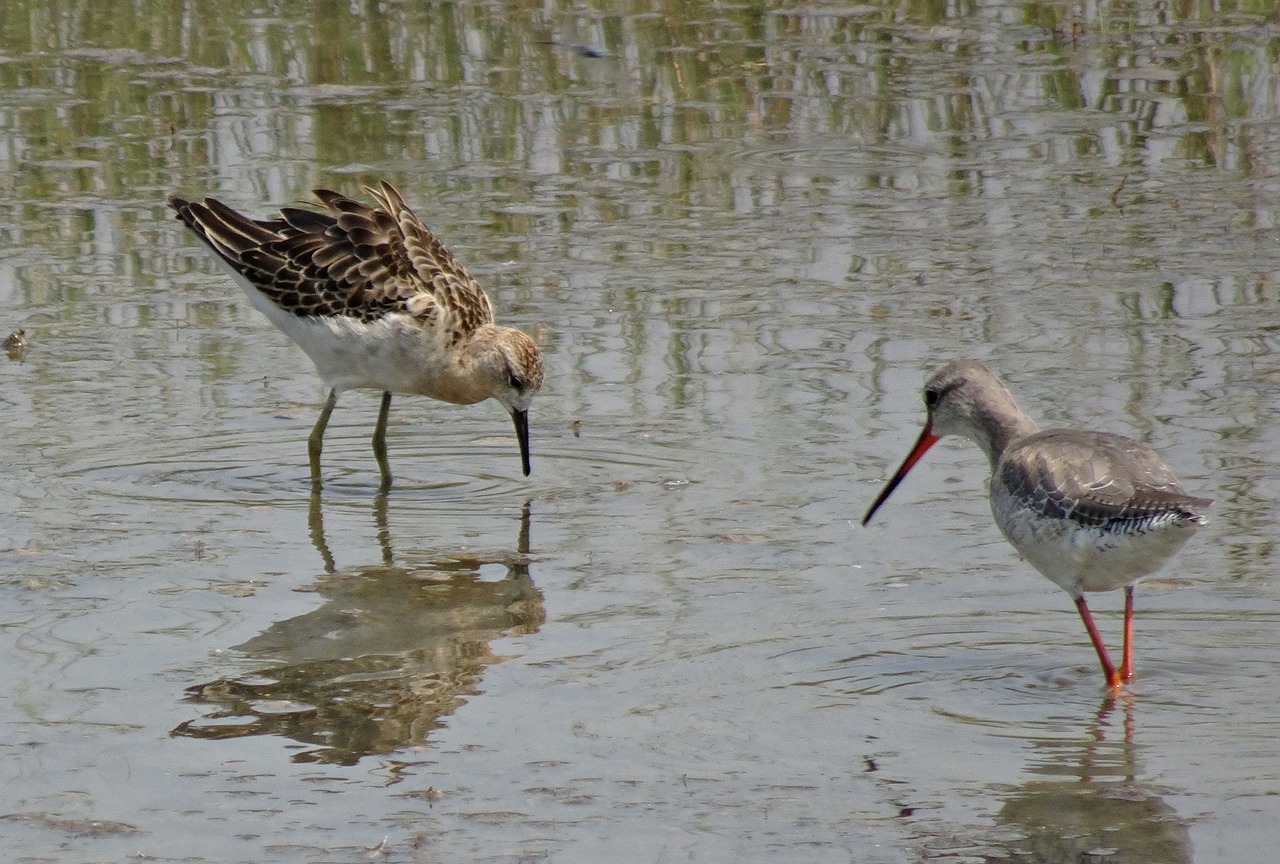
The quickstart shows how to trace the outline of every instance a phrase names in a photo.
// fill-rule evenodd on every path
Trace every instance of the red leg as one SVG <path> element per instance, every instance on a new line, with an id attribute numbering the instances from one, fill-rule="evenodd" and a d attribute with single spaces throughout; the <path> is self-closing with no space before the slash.
<path id="1" fill-rule="evenodd" d="M 1133 670 L 1132 655 L 1132 640 L 1134 605 L 1134 585 L 1126 586 L 1125 597 L 1124 638 L 1122 663 L 1119 673 L 1121 680 L 1127 683 L 1132 677 Z"/>
<path id="2" fill-rule="evenodd" d="M 1099 658 L 1108 686 L 1115 688 L 1121 688 L 1123 681 L 1110 659 L 1082 594 L 1075 597 L 1075 603 Z"/>

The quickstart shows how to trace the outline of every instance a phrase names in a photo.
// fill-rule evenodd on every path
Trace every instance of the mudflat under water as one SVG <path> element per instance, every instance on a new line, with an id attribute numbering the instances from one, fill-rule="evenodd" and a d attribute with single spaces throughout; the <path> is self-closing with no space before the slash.
<path id="1" fill-rule="evenodd" d="M 1267 6 L 1134 3 L 840 5 L 620 3 L 601 13 L 570 4 L 82 4 L 7 4 L 0 23 L 0 333 L 22 328 L 28 347 L 0 365 L 0 838 L 14 861 L 395 861 L 1268 862 L 1276 838 L 1280 594 L 1274 582 L 1279 345 L 1280 30 Z M 523 480 L 509 420 L 494 403 L 460 409 L 408 398 L 394 401 L 389 450 L 398 485 L 383 498 L 369 445 L 377 394 L 348 394 L 330 424 L 322 495 L 309 494 L 305 440 L 325 394 L 303 354 L 259 316 L 163 206 L 166 193 L 206 194 L 261 215 L 322 185 L 348 192 L 389 179 L 488 287 L 500 319 L 539 338 L 549 377 L 533 408 L 533 477 Z M 1120 699 L 1108 698 L 1069 598 L 1018 560 L 989 520 L 982 454 L 964 442 L 937 446 L 867 529 L 857 522 L 924 419 L 918 389 L 930 369 L 961 354 L 986 359 L 1042 424 L 1099 427 L 1148 441 L 1195 493 L 1216 499 L 1209 526 L 1138 593 L 1137 678 Z M 1119 642 L 1118 594 L 1092 598 L 1107 639 Z"/>

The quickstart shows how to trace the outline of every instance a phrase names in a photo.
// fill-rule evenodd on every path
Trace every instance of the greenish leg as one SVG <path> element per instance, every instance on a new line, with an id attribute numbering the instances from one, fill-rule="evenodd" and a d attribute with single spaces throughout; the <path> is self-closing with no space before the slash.
<path id="1" fill-rule="evenodd" d="M 380 470 L 381 478 L 380 493 L 386 493 L 392 485 L 392 477 L 387 456 L 386 431 L 392 394 L 384 391 L 372 441 L 373 450 Z"/>
<path id="2" fill-rule="evenodd" d="M 331 390 L 318 419 L 308 439 L 308 448 L 312 485 L 313 491 L 318 491 L 321 487 L 320 461 L 324 434 L 331 414 L 336 404 L 336 391 Z"/>

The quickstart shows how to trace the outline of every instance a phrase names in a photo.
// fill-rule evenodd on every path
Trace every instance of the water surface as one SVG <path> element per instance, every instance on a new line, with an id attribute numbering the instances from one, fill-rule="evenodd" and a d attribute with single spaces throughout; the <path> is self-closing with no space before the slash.
<path id="1" fill-rule="evenodd" d="M 19 861 L 530 861 L 1080 861 L 1264 862 L 1274 839 L 1279 596 L 1273 587 L 1280 183 L 1276 22 L 1267 6 L 1135 3 L 840 5 L 620 3 L 601 13 L 570 4 L 83 4 L 9 4 L 0 24 L 0 332 L 23 328 L 32 346 L 23 359 L 0 362 L 0 471 L 1 836 Z M 397 398 L 389 438 L 396 488 L 381 500 L 370 446 L 377 394 L 347 393 L 329 426 L 323 495 L 310 496 L 304 443 L 325 394 L 303 354 L 260 317 L 164 208 L 165 193 L 212 194 L 258 214 L 326 186 L 348 192 L 389 179 L 489 288 L 500 319 L 539 338 L 548 379 L 533 408 L 533 477 L 523 480 L 509 421 L 494 404 L 461 408 Z M 1109 700 L 1069 598 L 1018 560 L 989 521 L 980 452 L 963 442 L 936 447 L 868 529 L 856 523 L 924 419 L 918 389 L 930 369 L 959 354 L 986 359 L 1042 424 L 1100 427 L 1151 443 L 1194 493 L 1216 498 L 1210 526 L 1138 593 L 1137 678 L 1122 698 Z M 1106 638 L 1119 641 L 1119 594 L 1093 598 Z"/>

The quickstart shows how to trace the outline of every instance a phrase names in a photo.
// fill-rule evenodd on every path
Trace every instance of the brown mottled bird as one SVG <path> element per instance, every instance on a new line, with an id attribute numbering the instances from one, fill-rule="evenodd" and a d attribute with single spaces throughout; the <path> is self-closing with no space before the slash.
<path id="1" fill-rule="evenodd" d="M 456 404 L 473 404 L 493 397 L 513 416 L 525 476 L 529 475 L 528 409 L 544 378 L 542 354 L 533 340 L 518 329 L 495 325 L 489 299 L 474 278 L 406 204 L 397 189 L 383 181 L 378 189 L 366 189 L 378 203 L 375 208 L 333 191 L 316 189 L 317 209 L 285 206 L 276 217 L 255 221 L 211 197 L 199 203 L 171 195 L 167 203 L 226 268 L 257 309 L 306 352 L 331 391 L 308 440 L 313 488 L 320 487 L 320 458 L 324 432 L 339 393 L 356 387 L 382 390 L 383 396 L 372 442 L 384 493 L 392 483 L 386 452 L 386 425 L 392 394 L 417 394 Z"/>
<path id="2" fill-rule="evenodd" d="M 977 360 L 959 360 L 948 363 L 928 380 L 923 391 L 928 419 L 914 447 L 863 517 L 864 526 L 924 453 L 942 436 L 952 434 L 970 438 L 986 453 L 991 466 L 989 498 L 996 523 L 1009 542 L 1040 572 L 1072 596 L 1097 653 L 1109 687 L 1118 688 L 1132 677 L 1132 631 L 1134 583 L 1161 567 L 1206 520 L 1202 513 L 1213 501 L 1188 495 L 1156 454 L 1142 443 L 1105 432 L 1055 429 L 1040 431 L 997 377 Z M 1110 660 L 1082 593 L 1112 590 L 1125 587 L 1124 647 L 1122 663 L 1118 671 Z"/>

